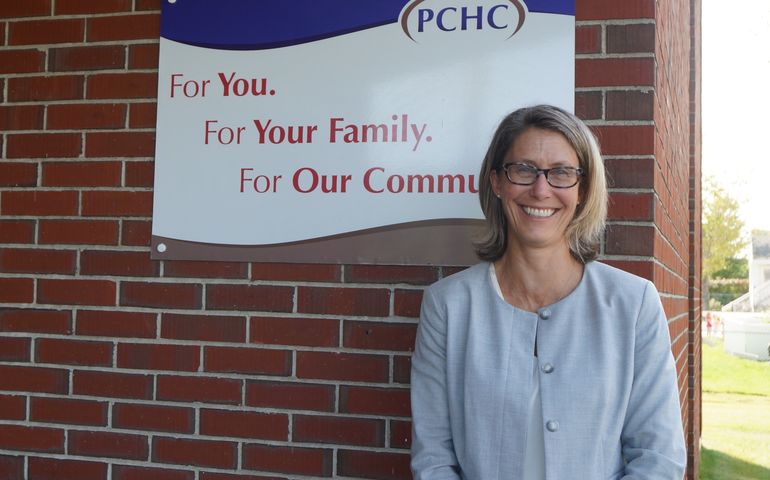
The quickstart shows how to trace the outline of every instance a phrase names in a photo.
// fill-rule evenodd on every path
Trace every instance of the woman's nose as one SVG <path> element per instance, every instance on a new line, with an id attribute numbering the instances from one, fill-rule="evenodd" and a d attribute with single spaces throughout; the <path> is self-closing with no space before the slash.
<path id="1" fill-rule="evenodd" d="M 534 197 L 539 198 L 547 198 L 551 193 L 551 186 L 548 184 L 547 179 L 545 174 L 539 172 L 536 179 L 534 184 L 532 184 L 531 189 L 531 193 Z"/>

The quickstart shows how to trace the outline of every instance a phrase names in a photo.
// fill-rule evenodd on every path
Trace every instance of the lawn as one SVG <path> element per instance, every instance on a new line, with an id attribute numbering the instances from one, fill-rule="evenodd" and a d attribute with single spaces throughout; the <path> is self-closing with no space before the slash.
<path id="1" fill-rule="evenodd" d="M 703 341 L 703 387 L 702 410 L 703 422 L 701 458 L 701 480 L 765 480 L 770 478 L 770 363 L 743 359 L 724 353 L 721 343 L 710 345 Z"/>

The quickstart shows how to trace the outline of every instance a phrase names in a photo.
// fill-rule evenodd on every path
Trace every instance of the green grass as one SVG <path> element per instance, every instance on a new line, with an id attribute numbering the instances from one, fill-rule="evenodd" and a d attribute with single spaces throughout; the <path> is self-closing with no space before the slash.
<path id="1" fill-rule="evenodd" d="M 704 480 L 763 480 L 770 479 L 770 363 L 742 359 L 723 352 L 721 342 L 712 346 L 703 342 L 703 388 L 702 411 L 703 421 L 700 478 Z"/>

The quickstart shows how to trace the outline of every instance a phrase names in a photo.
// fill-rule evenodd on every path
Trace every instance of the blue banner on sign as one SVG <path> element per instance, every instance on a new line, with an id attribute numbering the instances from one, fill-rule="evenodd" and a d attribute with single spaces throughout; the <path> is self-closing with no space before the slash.
<path id="1" fill-rule="evenodd" d="M 397 22 L 400 12 L 409 0 L 294 0 L 290 2 L 283 0 L 177 0 L 172 3 L 167 0 L 162 1 L 161 36 L 167 39 L 200 47 L 235 50 L 253 50 L 275 48 L 309 42 Z M 524 0 L 530 12 L 574 15 L 574 0 Z"/>

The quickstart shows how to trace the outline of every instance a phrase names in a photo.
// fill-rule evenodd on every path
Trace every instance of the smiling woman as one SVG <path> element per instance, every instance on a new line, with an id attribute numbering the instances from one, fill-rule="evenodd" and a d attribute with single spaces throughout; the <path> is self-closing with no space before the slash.
<path id="1" fill-rule="evenodd" d="M 607 211 L 607 194 L 604 169 L 597 142 L 588 128 L 572 114 L 548 105 L 517 110 L 503 120 L 492 140 L 481 167 L 479 194 L 488 227 L 487 237 L 477 245 L 477 254 L 485 262 L 437 282 L 425 291 L 412 365 L 412 402 L 413 424 L 412 467 L 416 480 L 509 478 L 536 480 L 551 478 L 619 479 L 632 477 L 682 480 L 686 459 L 675 370 L 666 318 L 653 283 L 595 261 Z"/>

